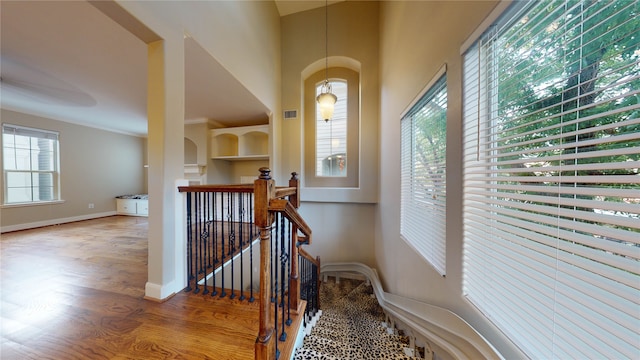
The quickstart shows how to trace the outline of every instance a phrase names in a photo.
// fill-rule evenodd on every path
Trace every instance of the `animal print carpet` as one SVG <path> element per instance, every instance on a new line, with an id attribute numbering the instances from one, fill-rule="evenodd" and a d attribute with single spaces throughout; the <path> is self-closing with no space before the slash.
<path id="1" fill-rule="evenodd" d="M 329 278 L 328 282 L 321 283 L 320 301 L 322 315 L 309 335 L 305 337 L 302 347 L 297 350 L 294 356 L 294 360 L 314 360 L 318 359 L 335 360 L 401 359 L 412 360 L 417 358 L 406 356 L 403 350 L 409 343 L 408 337 L 389 333 L 382 324 L 385 320 L 385 316 L 375 297 L 371 286 L 361 281 L 346 279 L 341 279 L 337 285 L 334 278 Z"/>

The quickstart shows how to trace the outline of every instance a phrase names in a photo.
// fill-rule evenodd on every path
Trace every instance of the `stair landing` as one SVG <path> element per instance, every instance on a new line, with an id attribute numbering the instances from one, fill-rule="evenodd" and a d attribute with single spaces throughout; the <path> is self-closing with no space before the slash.
<path id="1" fill-rule="evenodd" d="M 235 298 L 231 299 L 229 289 L 225 297 L 220 297 L 221 290 L 217 288 L 218 294 L 216 296 L 197 294 L 190 292 L 180 292 L 167 302 L 175 302 L 174 309 L 176 316 L 185 319 L 192 319 L 193 323 L 190 328 L 196 333 L 207 337 L 207 346 L 213 350 L 212 357 L 216 359 L 253 360 L 256 339 L 259 329 L 259 303 L 257 299 L 253 302 L 246 300 L 239 300 L 241 294 L 237 291 Z M 302 324 L 303 316 L 297 314 L 303 314 L 307 302 L 303 302 L 297 312 L 291 312 L 292 323 L 285 329 L 287 336 L 285 341 L 277 340 L 280 353 L 279 359 L 289 359 L 292 353 L 297 334 Z M 278 319 L 278 336 L 281 332 L 281 312 Z M 258 294 L 254 294 L 257 298 Z"/>

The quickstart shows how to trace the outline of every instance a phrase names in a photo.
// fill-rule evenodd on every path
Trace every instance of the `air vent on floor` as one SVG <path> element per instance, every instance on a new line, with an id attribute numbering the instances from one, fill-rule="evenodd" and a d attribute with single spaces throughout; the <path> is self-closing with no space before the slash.
<path id="1" fill-rule="evenodd" d="M 284 113 L 284 119 L 296 119 L 297 117 L 297 110 L 285 110 Z"/>

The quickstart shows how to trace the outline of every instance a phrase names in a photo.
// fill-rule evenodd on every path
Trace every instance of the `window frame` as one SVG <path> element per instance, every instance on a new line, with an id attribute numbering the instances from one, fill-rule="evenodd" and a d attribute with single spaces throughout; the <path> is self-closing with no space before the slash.
<path id="1" fill-rule="evenodd" d="M 341 80 L 346 81 L 348 94 L 347 115 L 347 152 L 348 162 L 346 177 L 316 176 L 316 85 L 325 79 L 327 72 L 323 69 L 312 74 L 304 80 L 304 174 L 302 178 L 304 186 L 310 188 L 358 188 L 360 183 L 359 179 L 360 167 L 360 76 L 357 71 L 343 67 L 329 67 L 328 72 L 329 80 Z"/>
<path id="2" fill-rule="evenodd" d="M 55 131 L 32 127 L 3 123 L 2 126 L 2 144 L 3 154 L 2 158 L 3 178 L 3 190 L 2 207 L 28 206 L 48 204 L 61 202 L 60 177 L 60 137 L 59 132 Z M 53 150 L 53 170 L 33 170 L 31 165 L 29 170 L 10 170 L 5 167 L 6 147 L 4 139 L 5 134 L 10 134 L 10 131 L 18 135 L 27 136 L 31 139 L 38 138 L 46 139 L 54 141 Z M 36 174 L 51 174 L 52 180 L 52 198 L 47 200 L 37 200 L 14 202 L 8 202 L 9 195 L 8 192 L 8 177 L 10 173 L 28 173 L 31 178 Z M 32 180 L 30 187 L 32 194 L 35 187 Z M 30 148 L 29 151 L 34 150 Z"/>

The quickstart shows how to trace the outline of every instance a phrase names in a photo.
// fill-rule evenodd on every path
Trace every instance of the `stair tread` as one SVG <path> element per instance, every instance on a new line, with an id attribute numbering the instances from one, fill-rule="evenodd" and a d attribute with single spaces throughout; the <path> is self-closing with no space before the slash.
<path id="1" fill-rule="evenodd" d="M 341 330 L 333 328 L 326 328 L 323 326 L 314 328 L 311 332 L 311 335 L 322 336 L 322 337 L 329 338 L 335 341 L 339 341 L 343 339 L 356 339 L 360 341 L 371 339 L 377 339 L 392 342 L 396 342 L 406 344 L 404 337 L 397 335 L 388 334 L 382 331 L 378 332 L 364 333 L 360 333 L 356 331 Z"/>
<path id="2" fill-rule="evenodd" d="M 343 360 L 343 359 L 325 354 L 324 353 L 309 349 L 303 347 L 297 350 L 293 360 Z"/>
<path id="3" fill-rule="evenodd" d="M 397 342 L 384 339 L 377 339 L 373 338 L 369 339 L 364 339 L 370 341 L 362 341 L 362 339 L 358 339 L 359 341 L 355 342 L 351 339 L 341 340 L 338 341 L 318 335 L 311 334 L 307 336 L 303 344 L 311 348 L 321 348 L 327 346 L 332 348 L 340 346 L 347 348 L 351 347 L 371 349 L 377 348 L 382 349 L 387 349 L 391 351 L 402 351 L 405 345 Z"/>

